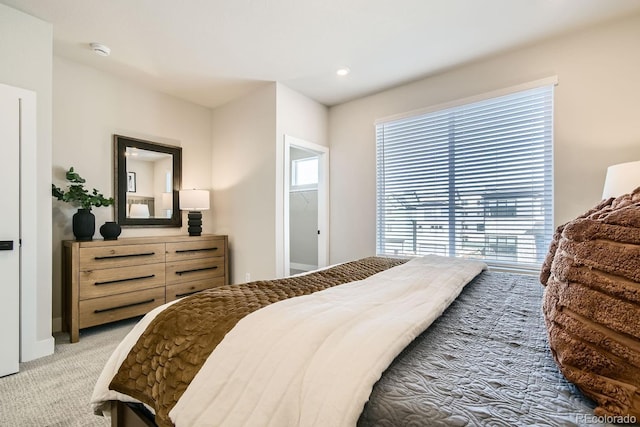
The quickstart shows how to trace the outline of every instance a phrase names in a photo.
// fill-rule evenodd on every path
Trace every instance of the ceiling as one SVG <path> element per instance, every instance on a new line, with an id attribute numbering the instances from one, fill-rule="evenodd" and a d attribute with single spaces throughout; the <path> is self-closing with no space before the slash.
<path id="1" fill-rule="evenodd" d="M 640 0 L 231 0 L 0 0 L 3 3 L 53 24 L 54 54 L 134 81 L 151 88 L 212 108 L 238 97 L 267 82 L 277 81 L 321 103 L 330 106 L 430 75 L 467 62 L 622 15 L 640 12 Z M 110 57 L 101 57 L 90 51 L 89 42 L 103 43 L 111 48 Z M 342 78 L 334 72 L 340 67 L 349 67 L 352 73 Z"/>

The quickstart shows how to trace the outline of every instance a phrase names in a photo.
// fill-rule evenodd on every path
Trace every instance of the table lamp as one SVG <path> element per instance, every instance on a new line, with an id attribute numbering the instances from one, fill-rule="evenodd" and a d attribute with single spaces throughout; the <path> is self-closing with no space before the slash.
<path id="1" fill-rule="evenodd" d="M 129 215 L 130 218 L 149 218 L 150 214 L 148 205 L 144 204 L 131 204 Z"/>
<path id="2" fill-rule="evenodd" d="M 633 162 L 624 163 L 613 165 L 608 167 L 606 176 L 602 198 L 607 199 L 611 197 L 617 197 L 625 194 L 630 193 L 640 185 L 640 161 L 635 161 Z"/>
<path id="3" fill-rule="evenodd" d="M 180 210 L 188 210 L 188 228 L 189 236 L 200 236 L 202 232 L 202 215 L 201 211 L 210 209 L 209 194 L 209 190 L 182 190 L 179 192 Z"/>

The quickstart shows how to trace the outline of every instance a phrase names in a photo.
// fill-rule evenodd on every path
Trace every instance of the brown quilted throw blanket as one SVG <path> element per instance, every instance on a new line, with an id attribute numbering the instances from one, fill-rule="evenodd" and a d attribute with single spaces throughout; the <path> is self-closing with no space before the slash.
<path id="1" fill-rule="evenodd" d="M 631 194 L 604 201 L 585 214 L 557 229 L 541 273 L 541 281 L 546 287 L 543 308 L 552 353 L 564 376 L 600 405 L 594 411 L 597 416 L 640 417 L 640 187 Z"/>
<path id="2" fill-rule="evenodd" d="M 156 423 L 160 426 L 173 426 L 168 414 L 215 347 L 241 318 L 265 306 L 285 299 L 308 294 L 353 281 L 364 279 L 372 275 L 406 262 L 406 260 L 376 257 L 369 257 L 306 275 L 268 281 L 258 281 L 240 285 L 231 285 L 213 288 L 185 298 L 172 305 L 160 313 L 150 324 L 129 353 L 110 385 L 110 389 L 129 395 L 151 406 L 156 411 Z"/>

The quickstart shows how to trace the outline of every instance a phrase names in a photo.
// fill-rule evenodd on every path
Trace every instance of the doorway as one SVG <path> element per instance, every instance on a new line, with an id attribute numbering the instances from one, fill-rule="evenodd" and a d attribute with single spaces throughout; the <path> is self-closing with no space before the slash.
<path id="1" fill-rule="evenodd" d="M 291 275 L 313 270 L 328 265 L 328 149 L 329 148 L 285 135 L 284 160 L 284 275 Z"/>

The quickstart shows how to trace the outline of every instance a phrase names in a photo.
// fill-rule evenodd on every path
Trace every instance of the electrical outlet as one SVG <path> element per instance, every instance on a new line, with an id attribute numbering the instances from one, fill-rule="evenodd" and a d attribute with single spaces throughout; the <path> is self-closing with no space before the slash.
<path id="1" fill-rule="evenodd" d="M 245 272 L 245 281 L 248 282 L 251 280 L 251 275 L 248 271 L 246 274 Z"/>

